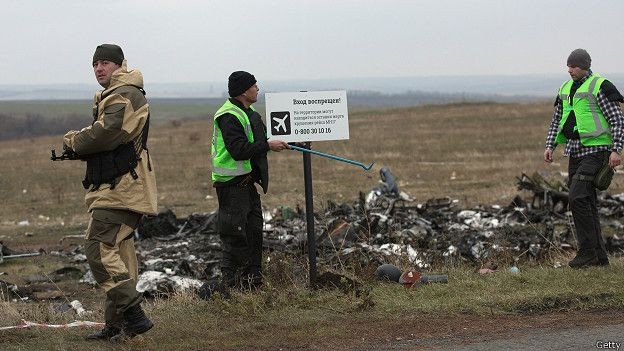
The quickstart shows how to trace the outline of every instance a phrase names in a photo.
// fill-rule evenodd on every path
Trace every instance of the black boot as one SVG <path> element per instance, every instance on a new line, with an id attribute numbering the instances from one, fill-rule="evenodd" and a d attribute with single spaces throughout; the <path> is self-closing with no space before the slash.
<path id="1" fill-rule="evenodd" d="M 153 323 L 147 317 L 139 304 L 137 304 L 127 309 L 124 313 L 124 329 L 129 335 L 133 336 L 144 333 L 153 327 Z"/>
<path id="2" fill-rule="evenodd" d="M 605 252 L 601 250 L 597 250 L 598 265 L 601 266 L 608 266 L 609 264 L 608 256 L 607 256 L 606 252 Z"/>
<path id="3" fill-rule="evenodd" d="M 597 255 L 594 249 L 585 249 L 578 251 L 576 257 L 568 263 L 569 266 L 576 269 L 599 265 L 599 260 Z M 608 265 L 608 259 L 607 262 Z"/>
<path id="4" fill-rule="evenodd" d="M 224 287 L 228 288 L 232 288 L 236 287 L 237 283 L 236 275 L 235 270 L 228 267 L 222 267 L 221 270 L 222 275 L 221 279 L 221 283 Z"/>
<path id="5" fill-rule="evenodd" d="M 122 332 L 109 340 L 116 342 L 124 340 L 146 332 L 152 328 L 153 324 L 151 320 L 147 317 L 142 309 L 138 303 L 128 308 L 123 314 L 123 321 Z"/>
<path id="6" fill-rule="evenodd" d="M 121 333 L 121 329 L 117 327 L 116 327 L 106 324 L 103 329 L 91 334 L 88 335 L 84 338 L 87 340 L 105 340 L 107 341 Z"/>

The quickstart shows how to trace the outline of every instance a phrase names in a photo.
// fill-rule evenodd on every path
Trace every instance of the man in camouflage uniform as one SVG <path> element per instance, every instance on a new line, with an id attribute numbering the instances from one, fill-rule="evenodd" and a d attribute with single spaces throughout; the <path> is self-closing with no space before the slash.
<path id="1" fill-rule="evenodd" d="M 154 215 L 157 211 L 156 183 L 153 165 L 147 150 L 147 137 L 149 125 L 149 106 L 144 95 L 142 74 L 137 70 L 127 71 L 127 62 L 120 47 L 112 44 L 102 44 L 96 48 L 92 63 L 97 81 L 104 89 L 95 94 L 93 110 L 93 123 L 79 131 L 69 131 L 64 137 L 64 148 L 74 152 L 87 163 L 87 171 L 83 185 L 88 191 L 84 197 L 91 216 L 86 235 L 86 254 L 89 265 L 97 282 L 106 291 L 105 312 L 105 328 L 86 337 L 91 340 L 116 340 L 147 332 L 153 325 L 140 307 L 142 296 L 136 289 L 138 271 L 133 233 L 143 215 Z"/>

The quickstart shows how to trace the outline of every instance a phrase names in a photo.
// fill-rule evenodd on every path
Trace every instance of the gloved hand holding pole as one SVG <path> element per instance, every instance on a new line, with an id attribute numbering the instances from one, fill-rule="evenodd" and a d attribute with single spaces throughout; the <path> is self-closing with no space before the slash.
<path id="1" fill-rule="evenodd" d="M 366 165 L 362 163 L 348 159 L 333 155 L 320 152 L 300 147 L 290 144 L 291 149 L 310 153 L 321 156 L 340 161 L 356 165 L 361 167 L 365 169 L 366 170 L 370 170 L 374 164 L 374 162 L 369 165 Z"/>

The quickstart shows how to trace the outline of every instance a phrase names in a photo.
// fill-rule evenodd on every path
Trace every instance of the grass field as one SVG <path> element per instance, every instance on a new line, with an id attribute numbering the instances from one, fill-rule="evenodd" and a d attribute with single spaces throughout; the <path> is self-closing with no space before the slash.
<path id="1" fill-rule="evenodd" d="M 352 165 L 314 156 L 312 160 L 315 201 L 321 207 L 328 198 L 338 201 L 354 201 L 359 191 L 368 191 L 379 181 L 378 171 L 381 166 L 389 167 L 398 180 L 400 188 L 422 202 L 432 197 L 448 196 L 459 199 L 463 207 L 483 203 L 506 204 L 516 194 L 515 177 L 524 172 L 544 171 L 554 173 L 566 170 L 567 160 L 557 155 L 553 165 L 545 165 L 542 159 L 544 137 L 551 114 L 550 104 L 458 104 L 399 109 L 361 111 L 350 114 L 350 141 L 313 142 L 313 149 L 368 163 L 375 161 L 375 167 L 368 172 Z M 49 149 L 61 149 L 61 136 L 0 142 L 0 198 L 6 201 L 0 212 L 3 221 L 36 220 L 41 215 L 70 223 L 77 217 L 84 216 L 81 200 L 84 193 L 80 184 L 84 169 L 80 162 L 49 162 Z M 212 132 L 211 121 L 207 118 L 202 120 L 181 120 L 156 122 L 151 130 L 149 145 L 157 171 L 160 209 L 169 208 L 182 215 L 197 211 L 212 211 L 217 207 L 210 178 L 209 139 Z M 304 204 L 301 152 L 292 151 L 269 154 L 271 177 L 269 194 L 262 197 L 265 206 Z M 617 174 L 611 191 L 619 192 L 624 184 Z"/>
<path id="2" fill-rule="evenodd" d="M 92 101 L 86 100 L 66 100 L 50 101 L 46 100 L 44 101 L 0 101 L 0 114 L 21 116 L 32 115 L 39 115 L 51 118 L 55 118 L 67 116 L 84 116 L 86 124 L 91 121 L 91 109 Z M 214 113 L 219 106 L 217 106 L 218 102 L 214 99 L 186 99 L 182 100 L 164 99 L 150 99 L 150 103 L 153 120 L 160 121 L 164 121 L 174 119 L 189 119 L 206 117 Z"/>
<path id="3" fill-rule="evenodd" d="M 613 259 L 611 267 L 578 272 L 566 268 L 554 269 L 551 262 L 527 264 L 518 276 L 503 272 L 486 276 L 475 274 L 472 267 L 435 267 L 451 276 L 450 284 L 425 286 L 415 290 L 376 282 L 369 276 L 360 276 L 369 292 L 363 295 L 345 294 L 330 290 L 311 292 L 305 286 L 306 279 L 296 273 L 305 268 L 305 259 L 277 257 L 266 267 L 268 283 L 259 292 L 235 294 L 232 300 L 200 301 L 189 295 L 181 294 L 171 299 L 150 301 L 145 307 L 158 326 L 146 335 L 121 346 L 97 344 L 96 349 L 151 350 L 194 349 L 335 349 L 370 348 L 370 344 L 386 340 L 387 327 L 412 326 L 415 333 L 430 319 L 446 325 L 459 316 L 492 319 L 509 315 L 558 311 L 620 311 L 624 309 L 623 259 Z M 524 172 L 542 171 L 557 175 L 568 166 L 558 149 L 553 165 L 545 165 L 542 159 L 545 133 L 552 114 L 552 104 L 497 104 L 483 103 L 377 110 L 358 110 L 350 114 L 350 141 L 314 142 L 313 149 L 368 163 L 375 161 L 374 169 L 367 172 L 358 167 L 312 156 L 315 208 L 322 208 L 328 200 L 351 202 L 356 200 L 359 191 L 367 192 L 378 183 L 380 166 L 389 167 L 398 179 L 400 189 L 422 203 L 430 198 L 448 196 L 458 199 L 461 208 L 481 204 L 507 204 L 517 194 L 515 177 Z M 83 233 L 87 222 L 81 184 L 84 165 L 74 161 L 54 162 L 49 161 L 49 148 L 61 149 L 61 135 L 0 142 L 0 240 L 15 250 L 56 249 L 63 235 Z M 150 150 L 157 172 L 159 209 L 171 208 L 180 216 L 217 209 L 216 197 L 210 179 L 209 145 L 212 127 L 210 119 L 191 120 L 184 118 L 186 112 L 171 112 L 173 117 L 156 122 L 150 130 Z M 301 152 L 285 151 L 269 155 L 271 174 L 269 194 L 261 196 L 265 207 L 304 205 Z M 81 340 L 84 329 L 56 330 L 36 330 L 0 331 L 0 350 L 86 350 L 95 347 Z M 16 324 L 21 318 L 56 323 L 66 322 L 75 316 L 54 311 L 49 303 L 31 304 L 2 301 L 0 305 L 0 326 Z M 20 284 L 24 275 L 50 271 L 68 264 L 50 254 L 39 257 L 1 264 L 0 270 L 9 273 L 0 279 Z M 68 300 L 77 299 L 94 312 L 91 320 L 102 320 L 102 292 L 71 282 L 59 282 L 58 289 L 66 293 Z M 610 192 L 622 192 L 624 184 L 618 173 Z"/>

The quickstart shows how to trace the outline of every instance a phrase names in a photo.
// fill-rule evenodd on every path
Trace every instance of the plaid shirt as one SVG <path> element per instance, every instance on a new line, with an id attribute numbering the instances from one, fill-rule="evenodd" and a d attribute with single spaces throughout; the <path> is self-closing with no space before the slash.
<path id="1" fill-rule="evenodd" d="M 602 151 L 614 151 L 621 153 L 624 143 L 623 137 L 624 117 L 618 101 L 609 101 L 603 92 L 599 91 L 597 95 L 598 105 L 610 127 L 612 135 L 613 145 L 587 146 L 583 146 L 579 139 L 568 140 L 564 152 L 564 156 L 579 157 Z M 563 112 L 563 107 L 561 99 L 557 97 L 554 114 L 550 126 L 546 140 L 546 148 L 554 150 L 556 146 L 555 141 L 558 129 Z M 582 84 L 592 74 L 590 70 L 587 76 L 584 77 L 577 83 Z"/>

